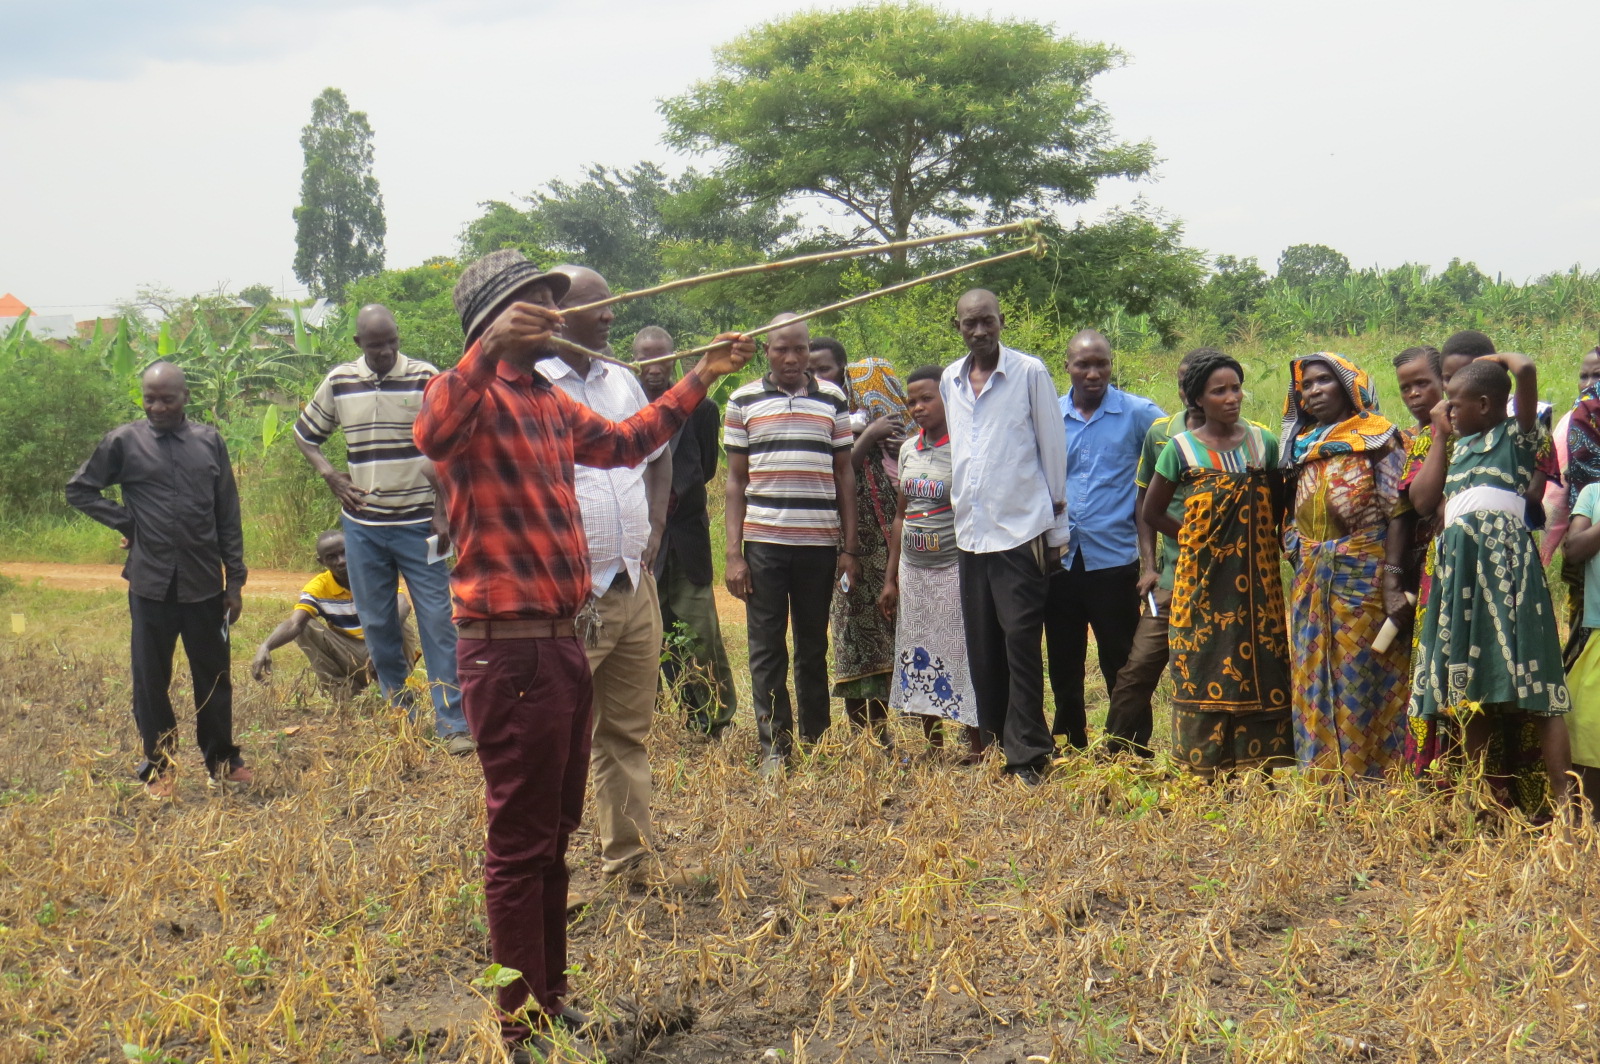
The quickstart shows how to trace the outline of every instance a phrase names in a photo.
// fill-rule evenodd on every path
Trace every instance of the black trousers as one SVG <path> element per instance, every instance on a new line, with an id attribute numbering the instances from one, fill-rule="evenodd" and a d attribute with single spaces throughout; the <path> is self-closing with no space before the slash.
<path id="1" fill-rule="evenodd" d="M 1041 563 L 1040 545 L 1037 541 L 999 552 L 981 553 L 960 552 L 958 561 L 962 608 L 970 675 L 975 691 L 980 729 L 998 739 L 1005 753 L 1007 772 L 1047 769 L 1055 749 L 1044 720 L 1042 636 L 1048 585 Z"/>
<path id="2" fill-rule="evenodd" d="M 1139 563 L 1087 571 L 1079 552 L 1071 569 L 1060 569 L 1051 576 L 1045 619 L 1050 680 L 1056 704 L 1052 734 L 1067 737 L 1072 746 L 1082 749 L 1088 746 L 1085 689 L 1088 631 L 1093 629 L 1098 651 L 1098 663 L 1109 696 L 1115 692 L 1117 676 L 1129 658 L 1139 620 L 1138 587 Z"/>
<path id="3" fill-rule="evenodd" d="M 788 689 L 789 655 L 786 636 L 793 625 L 795 698 L 798 704 L 801 741 L 816 742 L 829 727 L 831 707 L 827 665 L 828 625 L 837 559 L 835 547 L 784 545 L 746 541 L 743 554 L 751 573 L 752 593 L 746 605 L 752 698 L 763 759 L 787 756 L 792 749 L 795 719 Z"/>
<path id="4" fill-rule="evenodd" d="M 177 741 L 177 727 L 169 691 L 176 643 L 181 637 L 190 666 L 196 704 L 196 735 L 209 773 L 225 772 L 240 754 L 232 739 L 232 696 L 229 636 L 223 595 L 192 603 L 144 598 L 130 593 L 133 712 L 142 741 L 146 763 L 140 767 L 141 779 L 170 768 Z"/>

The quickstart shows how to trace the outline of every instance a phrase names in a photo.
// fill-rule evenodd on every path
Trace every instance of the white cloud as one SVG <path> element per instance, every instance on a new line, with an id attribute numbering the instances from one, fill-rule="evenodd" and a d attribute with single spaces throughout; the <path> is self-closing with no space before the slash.
<path id="1" fill-rule="evenodd" d="M 373 122 L 394 266 L 453 251 L 457 233 L 485 198 L 510 199 L 593 161 L 624 166 L 643 157 L 681 166 L 662 146 L 656 102 L 711 72 L 711 46 L 801 5 L 770 0 L 561 4 L 424 0 L 377 5 L 332 0 L 223 5 L 177 2 L 155 5 L 63 0 L 31 6 L 24 26 L 41 44 L 0 75 L 0 128 L 6 132 L 1 184 L 0 286 L 39 306 L 94 309 L 151 282 L 187 292 L 263 281 L 297 290 L 290 268 L 301 156 L 297 140 L 314 94 L 337 84 Z M 1019 0 L 1007 6 L 952 4 L 978 12 L 1055 21 L 1059 30 L 1125 48 L 1132 62 L 1096 85 L 1124 138 L 1152 138 L 1164 160 L 1156 183 L 1109 185 L 1094 209 L 1140 195 L 1186 220 L 1190 241 L 1216 252 L 1257 255 L 1266 266 L 1291 242 L 1327 242 L 1358 263 L 1445 262 L 1456 254 L 1513 277 L 1568 267 L 1600 242 L 1592 191 L 1600 153 L 1584 119 L 1591 108 L 1586 43 L 1600 37 L 1600 6 L 1573 0 L 1509 7 L 1485 2 L 1195 3 L 1185 0 L 1061 4 Z"/>

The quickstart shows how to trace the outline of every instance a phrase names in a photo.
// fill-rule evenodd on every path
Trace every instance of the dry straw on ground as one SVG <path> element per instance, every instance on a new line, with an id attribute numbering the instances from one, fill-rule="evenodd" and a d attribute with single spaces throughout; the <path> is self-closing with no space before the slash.
<path id="1" fill-rule="evenodd" d="M 693 744 L 665 710 L 652 737 L 662 841 L 672 860 L 704 863 L 709 876 L 701 892 L 607 896 L 575 921 L 572 949 L 578 1003 L 613 1019 L 606 1045 L 614 1061 L 1172 1062 L 1401 1061 L 1589 1061 L 1600 1055 L 1596 835 L 1584 827 L 1568 843 L 1500 816 L 1484 816 L 1467 791 L 1445 796 L 1374 787 L 1348 798 L 1289 779 L 1224 788 L 1125 765 L 1069 764 L 1037 790 L 934 758 L 885 757 L 858 735 L 829 743 L 770 792 L 754 779 L 749 713 L 722 746 Z M 0 1062 L 499 1061 L 493 1025 L 473 981 L 487 965 L 480 876 L 482 817 L 476 764 L 443 756 L 376 706 L 338 709 L 301 688 L 241 685 L 237 721 L 260 784 L 245 795 L 208 791 L 190 749 L 177 803 L 152 804 L 127 774 L 134 755 L 123 660 L 107 649 L 82 656 L 54 640 L 0 644 L 0 779 L 6 789 L 0 807 Z M 572 856 L 582 885 L 595 883 L 594 840 L 580 835 Z M 921 737 L 902 729 L 900 751 L 920 754 Z"/>

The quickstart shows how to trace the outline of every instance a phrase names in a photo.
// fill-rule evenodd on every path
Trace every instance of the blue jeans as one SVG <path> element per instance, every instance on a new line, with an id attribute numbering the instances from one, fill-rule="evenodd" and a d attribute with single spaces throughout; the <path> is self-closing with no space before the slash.
<path id="1" fill-rule="evenodd" d="M 405 578 L 416 621 L 435 712 L 435 734 L 442 738 L 468 733 L 458 682 L 456 648 L 457 634 L 451 615 L 448 565 L 442 561 L 427 565 L 427 539 L 432 533 L 429 523 L 398 525 L 365 525 L 341 514 L 351 588 L 365 637 L 385 697 L 415 712 L 404 684 L 413 667 L 404 654 L 397 598 L 399 575 Z"/>

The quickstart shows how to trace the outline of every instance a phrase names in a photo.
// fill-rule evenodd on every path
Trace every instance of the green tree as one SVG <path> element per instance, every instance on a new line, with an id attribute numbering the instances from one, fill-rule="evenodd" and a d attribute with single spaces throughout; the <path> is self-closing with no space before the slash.
<path id="1" fill-rule="evenodd" d="M 351 111 L 343 91 L 329 87 L 313 101 L 311 122 L 303 128 L 301 139 L 305 163 L 302 178 L 300 205 L 292 213 L 297 226 L 294 274 L 314 295 L 340 299 L 351 281 L 382 269 L 386 230 L 381 193 L 373 172 L 373 133 L 365 112 Z"/>
<path id="2" fill-rule="evenodd" d="M 1438 278 L 1460 304 L 1468 303 L 1482 292 L 1489 279 L 1477 267 L 1473 262 L 1463 263 L 1459 257 L 1451 259 L 1449 264 Z"/>
<path id="3" fill-rule="evenodd" d="M 673 180 L 655 163 L 644 161 L 624 170 L 591 164 L 580 181 L 553 180 L 526 199 L 526 210 L 496 200 L 482 205 L 485 212 L 467 226 L 462 236 L 463 252 L 471 258 L 504 247 L 515 247 L 550 265 L 569 259 L 598 270 L 618 291 L 650 286 L 670 275 L 698 272 L 731 258 L 739 262 L 759 261 L 791 235 L 796 222 L 767 204 L 741 204 L 731 199 L 719 183 L 691 170 Z M 646 324 L 661 324 L 674 331 L 704 329 L 710 310 L 670 296 L 643 303 L 618 305 L 617 336 Z"/>
<path id="4" fill-rule="evenodd" d="M 1351 273 L 1349 260 L 1341 253 L 1325 245 L 1304 244 L 1292 246 L 1284 250 L 1278 259 L 1276 279 L 1292 288 L 1308 288 L 1317 283 L 1341 281 Z"/>
<path id="5" fill-rule="evenodd" d="M 1254 256 L 1238 257 L 1220 254 L 1215 260 L 1213 272 L 1205 284 L 1201 301 L 1215 317 L 1220 326 L 1227 330 L 1248 318 L 1267 288 L 1268 277 Z"/>
<path id="6" fill-rule="evenodd" d="M 103 434 L 122 420 L 131 420 L 138 411 L 95 354 L 74 343 L 62 350 L 28 337 L 19 337 L 6 359 L 0 378 L 0 506 L 10 517 L 34 513 L 67 513 L 63 487 L 79 464 L 86 460 Z"/>
<path id="7" fill-rule="evenodd" d="M 454 365 L 463 354 L 464 336 L 452 298 L 452 291 L 462 269 L 456 260 L 436 256 L 415 267 L 398 270 L 387 270 L 361 279 L 352 284 L 348 292 L 350 310 L 371 303 L 382 303 L 394 313 L 399 332 L 401 350 L 410 356 L 426 360 L 442 368 Z M 358 350 L 352 344 L 344 349 L 341 358 L 350 359 L 357 357 Z"/>
<path id="8" fill-rule="evenodd" d="M 974 18 L 914 2 L 804 13 L 760 26 L 716 50 L 717 75 L 662 103 L 670 145 L 722 155 L 715 175 L 732 193 L 754 202 L 781 202 L 797 196 L 819 197 L 843 208 L 857 222 L 859 234 L 895 241 L 943 223 L 962 224 L 981 216 L 1009 218 L 1091 198 L 1101 178 L 1145 176 L 1154 164 L 1153 146 L 1115 141 L 1105 108 L 1088 92 L 1091 80 L 1124 62 L 1123 53 L 1108 46 L 1055 36 L 1052 26 L 1035 22 Z"/>
<path id="9" fill-rule="evenodd" d="M 241 289 L 237 294 L 237 298 L 256 307 L 264 306 L 273 301 L 275 297 L 272 288 L 265 284 L 253 284 Z"/>
<path id="10" fill-rule="evenodd" d="M 1022 259 L 987 269 L 970 282 L 1018 296 L 1033 306 L 1051 309 L 1064 321 L 1084 325 L 1100 325 L 1116 312 L 1150 316 L 1152 326 L 1165 338 L 1172 339 L 1173 313 L 1180 307 L 1194 303 L 1205 275 L 1202 252 L 1183 245 L 1181 224 L 1140 202 L 1129 209 L 1115 209 L 1097 223 L 1079 222 L 1069 230 L 1048 224 L 1045 233 L 1050 249 L 1043 259 Z"/>

